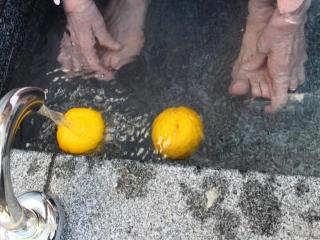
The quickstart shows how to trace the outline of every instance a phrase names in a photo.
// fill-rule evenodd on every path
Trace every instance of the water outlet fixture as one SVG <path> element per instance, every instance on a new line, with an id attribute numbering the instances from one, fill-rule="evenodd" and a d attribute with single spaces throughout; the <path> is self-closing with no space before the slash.
<path id="1" fill-rule="evenodd" d="M 23 87 L 25 88 L 14 89 L 7 93 L 0 101 L 0 240 L 18 240 L 22 239 L 35 240 L 58 240 L 61 234 L 63 219 L 63 212 L 61 206 L 49 195 L 39 192 L 28 192 L 23 194 L 17 198 L 15 197 L 12 185 L 10 169 L 10 156 L 11 146 L 18 128 L 25 117 L 31 113 L 38 111 L 40 107 L 44 104 L 45 98 L 45 94 L 42 89 L 34 87 Z"/>

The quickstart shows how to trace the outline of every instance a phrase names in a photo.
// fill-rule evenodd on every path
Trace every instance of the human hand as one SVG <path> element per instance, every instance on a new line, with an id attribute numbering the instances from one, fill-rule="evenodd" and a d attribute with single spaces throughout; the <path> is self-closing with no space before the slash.
<path id="1" fill-rule="evenodd" d="M 109 80 L 113 77 L 112 72 L 104 67 L 101 63 L 97 55 L 97 47 L 103 47 L 103 48 L 115 51 L 120 49 L 120 44 L 114 40 L 107 30 L 104 20 L 93 0 L 64 0 L 64 7 L 67 19 L 66 31 L 61 42 L 58 60 L 62 65 L 64 69 L 74 72 L 84 71 L 98 74 L 98 77 L 102 79 Z"/>
<path id="2" fill-rule="evenodd" d="M 233 68 L 232 75 L 233 80 L 229 88 L 230 94 L 235 95 L 245 95 L 251 91 L 252 97 L 262 97 L 269 98 L 270 96 L 269 91 L 264 75 L 265 70 L 261 68 L 248 71 L 242 67 L 253 59 L 257 52 L 257 46 L 258 40 L 263 30 L 267 25 L 274 11 L 272 0 L 249 0 L 249 14 L 247 18 L 246 30 L 243 38 L 240 52 L 238 57 L 235 63 Z"/>
<path id="3" fill-rule="evenodd" d="M 288 90 L 295 91 L 299 85 L 303 83 L 305 79 L 304 64 L 307 60 L 307 56 L 305 48 L 305 44 L 304 27 L 307 16 L 306 14 L 311 2 L 307 0 L 305 4 L 295 13 L 288 15 L 280 14 L 278 9 L 274 11 L 273 15 L 268 24 L 264 29 L 257 43 L 257 51 L 254 57 L 242 66 L 243 70 L 249 72 L 254 72 L 263 69 L 264 75 L 263 81 L 267 83 L 269 95 L 271 100 L 271 104 L 265 107 L 265 112 L 274 112 L 287 104 L 288 98 Z"/>

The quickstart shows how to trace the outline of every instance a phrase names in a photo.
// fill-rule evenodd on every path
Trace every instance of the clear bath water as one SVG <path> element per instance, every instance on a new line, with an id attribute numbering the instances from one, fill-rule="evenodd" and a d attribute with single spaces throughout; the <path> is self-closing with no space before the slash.
<path id="1" fill-rule="evenodd" d="M 143 51 L 136 61 L 124 67 L 117 73 L 115 81 L 107 82 L 90 79 L 85 80 L 80 77 L 70 79 L 61 69 L 56 59 L 64 26 L 63 13 L 59 10 L 49 10 L 42 22 L 35 17 L 30 19 L 28 34 L 12 78 L 8 83 L 8 88 L 30 85 L 42 87 L 47 93 L 47 106 L 52 110 L 64 112 L 73 107 L 91 107 L 103 112 L 107 122 L 112 126 L 111 131 L 113 141 L 108 143 L 101 154 L 106 158 L 122 158 L 140 161 L 154 161 L 164 163 L 172 163 L 161 159 L 153 153 L 153 149 L 150 139 L 150 126 L 155 116 L 166 107 L 184 105 L 194 108 L 203 118 L 205 126 L 205 140 L 198 152 L 190 158 L 177 164 L 189 164 L 200 167 L 229 168 L 243 171 L 254 170 L 271 173 L 312 175 L 320 177 L 320 99 L 319 95 L 320 83 L 320 39 L 319 17 L 320 3 L 313 1 L 307 26 L 307 31 L 309 60 L 306 67 L 308 81 L 299 89 L 298 94 L 305 94 L 302 100 L 295 97 L 286 108 L 274 115 L 266 115 L 262 112 L 264 101 L 252 101 L 250 97 L 234 98 L 227 93 L 227 88 L 231 80 L 231 69 L 239 50 L 247 13 L 247 1 L 242 0 L 192 1 L 165 0 L 151 2 L 147 17 L 145 32 L 146 40 Z M 39 116 L 35 115 L 26 119 L 17 138 L 16 147 L 53 152 L 59 152 L 55 139 L 55 124 Z"/>

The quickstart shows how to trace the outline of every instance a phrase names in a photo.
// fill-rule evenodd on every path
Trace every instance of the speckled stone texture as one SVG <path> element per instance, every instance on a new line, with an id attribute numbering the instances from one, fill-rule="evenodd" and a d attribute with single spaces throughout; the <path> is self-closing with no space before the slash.
<path id="1" fill-rule="evenodd" d="M 28 191 L 43 191 L 45 190 L 48 177 L 50 163 L 52 160 L 53 155 L 52 154 L 29 151 L 14 150 L 11 155 L 11 171 L 12 181 L 16 196 Z"/>
<path id="2" fill-rule="evenodd" d="M 256 173 L 241 173 L 236 171 L 205 169 L 191 167 L 161 165 L 122 160 L 115 160 L 109 161 L 102 158 L 86 157 L 76 157 L 60 155 L 54 161 L 50 183 L 49 192 L 59 196 L 66 211 L 67 223 L 65 227 L 63 239 L 122 239 L 241 239 L 246 240 L 263 239 L 268 240 L 291 239 L 320 239 L 320 180 L 316 178 L 273 176 Z"/>
<path id="3" fill-rule="evenodd" d="M 266 175 L 252 172 L 242 173 L 232 170 L 225 170 L 203 169 L 195 167 L 171 166 L 164 164 L 144 163 L 126 160 L 108 160 L 102 157 L 76 157 L 64 155 L 54 155 L 29 151 L 13 150 L 11 161 L 13 184 L 17 195 L 32 190 L 48 192 L 59 198 L 66 212 L 66 222 L 62 239 L 68 240 L 97 239 L 220 239 L 242 239 L 246 240 L 263 239 L 267 240 L 320 239 L 320 179 L 311 177 Z"/>

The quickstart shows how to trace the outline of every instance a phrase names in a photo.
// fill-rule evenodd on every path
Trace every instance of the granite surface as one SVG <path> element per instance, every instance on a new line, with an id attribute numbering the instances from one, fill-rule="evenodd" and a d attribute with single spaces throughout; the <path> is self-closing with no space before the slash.
<path id="1" fill-rule="evenodd" d="M 64 155 L 53 156 L 43 153 L 14 150 L 12 156 L 13 179 L 17 192 L 23 192 L 27 189 L 40 190 L 44 189 L 59 198 L 65 210 L 67 222 L 64 226 L 63 240 L 100 239 L 237 239 L 252 240 L 257 239 L 270 240 L 289 239 L 320 239 L 320 179 L 310 177 L 269 175 L 252 172 L 243 173 L 232 170 L 220 170 L 182 166 L 182 165 L 171 166 L 163 164 L 155 164 L 124 160 L 108 160 L 102 157 L 76 157 Z"/>
<path id="2" fill-rule="evenodd" d="M 52 159 L 53 155 L 52 154 L 36 152 L 15 150 L 12 154 L 11 161 L 11 172 L 13 184 L 16 196 L 18 196 L 23 193 L 27 191 L 44 191 L 46 184 L 48 176 L 50 163 Z"/>

